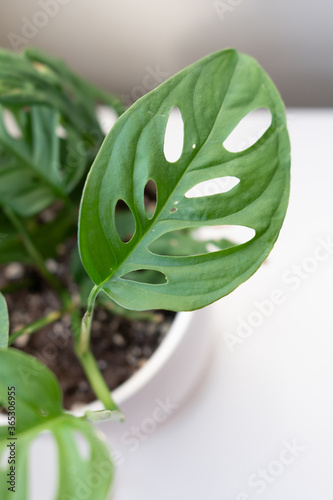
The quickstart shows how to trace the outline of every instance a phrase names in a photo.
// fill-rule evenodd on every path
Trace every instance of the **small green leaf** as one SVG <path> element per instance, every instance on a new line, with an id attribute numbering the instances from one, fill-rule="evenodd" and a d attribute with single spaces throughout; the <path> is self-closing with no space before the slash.
<path id="1" fill-rule="evenodd" d="M 254 59 L 232 49 L 212 54 L 185 69 L 142 98 L 120 117 L 104 142 L 88 176 L 81 204 L 79 230 L 79 241 L 81 258 L 87 272 L 96 285 L 122 306 L 137 310 L 159 308 L 175 310 L 190 310 L 202 307 L 229 293 L 253 274 L 269 254 L 278 236 L 286 211 L 289 193 L 290 146 L 283 103 L 273 83 Z M 226 225 L 243 226 L 255 230 L 255 235 L 250 241 L 209 253 L 168 255 L 164 252 L 154 253 L 159 239 L 177 231 L 210 225 Z M 271 124 L 261 137 L 247 149 L 236 152 L 227 151 L 223 144 L 241 120 L 252 111 L 261 108 L 267 108 L 272 116 Z M 170 113 L 175 107 L 180 111 L 184 126 L 184 137 L 179 159 L 167 160 L 164 148 Z M 129 242 L 123 242 L 116 223 L 115 208 L 120 199 L 125 203 L 135 219 L 135 232 Z M 185 196 L 195 187 L 209 180 L 221 178 L 232 179 L 237 183 L 229 191 L 197 197 Z M 157 205 L 152 219 L 147 216 L 144 203 L 144 189 L 150 179 L 157 185 Z M 166 277 L 161 284 L 125 279 L 144 270 L 152 270 Z"/>
<path id="2" fill-rule="evenodd" d="M 3 349 L 7 349 L 8 345 L 9 325 L 8 311 L 6 301 L 4 297 L 0 291 L 0 350 Z"/>
<path id="3" fill-rule="evenodd" d="M 113 478 L 113 466 L 110 459 L 110 453 L 93 428 L 86 420 L 72 416 L 64 411 L 61 404 L 61 395 L 59 386 L 53 374 L 42 364 L 34 358 L 14 349 L 9 349 L 5 351 L 0 351 L 0 400 L 4 406 L 8 407 L 8 388 L 15 392 L 15 406 L 16 420 L 15 424 L 16 450 L 16 483 L 15 500 L 29 500 L 28 468 L 29 448 L 35 438 L 43 431 L 49 431 L 53 434 L 58 450 L 58 482 L 56 500 L 80 498 L 80 492 L 84 486 L 85 500 L 105 500 Z M 0 497 L 4 500 L 11 500 L 13 493 L 8 491 L 7 478 L 9 464 L 4 468 L 0 469 Z M 7 426 L 0 428 L 0 459 L 7 448 L 9 434 Z M 76 439 L 77 433 L 83 437 L 89 449 L 89 456 L 82 456 Z M 98 478 L 93 484 L 87 482 L 87 478 L 94 476 Z"/>

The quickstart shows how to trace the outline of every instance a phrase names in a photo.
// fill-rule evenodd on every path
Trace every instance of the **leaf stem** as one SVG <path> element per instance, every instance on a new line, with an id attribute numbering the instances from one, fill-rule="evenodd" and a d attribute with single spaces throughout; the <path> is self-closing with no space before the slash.
<path id="1" fill-rule="evenodd" d="M 19 330 L 11 334 L 9 338 L 9 345 L 13 344 L 17 338 L 25 334 L 30 335 L 34 333 L 40 329 L 57 321 L 63 317 L 66 314 L 72 313 L 77 307 L 77 303 L 76 305 L 73 301 L 69 306 L 60 310 L 53 311 L 45 316 L 33 322 Z"/>
<path id="2" fill-rule="evenodd" d="M 82 320 L 80 335 L 74 335 L 75 345 L 75 352 L 80 362 L 88 380 L 97 397 L 98 397 L 103 404 L 106 410 L 117 411 L 121 413 L 119 408 L 113 400 L 109 389 L 102 375 L 90 348 L 91 327 L 95 302 L 100 289 L 96 284 L 89 295 L 87 310 Z"/>
<path id="3" fill-rule="evenodd" d="M 93 316 L 93 312 L 96 299 L 99 292 L 99 287 L 96 285 L 91 291 L 88 299 L 87 310 L 82 320 L 80 336 L 78 340 L 78 355 L 83 354 L 90 350 L 90 345 L 91 327 Z"/>
<path id="4" fill-rule="evenodd" d="M 116 411 L 122 413 L 116 403 L 112 399 L 110 390 L 107 385 L 102 375 L 95 359 L 93 355 L 90 350 L 89 350 L 79 355 L 79 359 L 82 366 L 89 382 L 94 392 L 103 404 L 106 410 Z"/>

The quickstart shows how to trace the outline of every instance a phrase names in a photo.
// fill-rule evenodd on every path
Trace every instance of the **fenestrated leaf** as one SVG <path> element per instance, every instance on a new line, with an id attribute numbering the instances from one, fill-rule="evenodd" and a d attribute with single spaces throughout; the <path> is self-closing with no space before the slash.
<path id="1" fill-rule="evenodd" d="M 28 474 L 29 456 L 29 449 L 34 439 L 43 431 L 50 431 L 55 439 L 58 452 L 58 467 L 59 473 L 56 500 L 68 498 L 79 498 L 83 489 L 86 500 L 105 500 L 113 477 L 113 466 L 110 459 L 110 455 L 105 444 L 101 441 L 93 427 L 85 419 L 77 418 L 64 412 L 61 405 L 61 393 L 57 382 L 53 374 L 42 364 L 34 358 L 14 349 L 9 349 L 5 351 L 0 351 L 0 402 L 7 407 L 8 395 L 8 387 L 15 387 L 15 401 L 16 411 L 15 434 L 17 444 L 15 469 L 16 475 L 16 481 L 15 500 L 28 500 L 29 496 Z M 9 491 L 6 476 L 8 472 L 9 463 L 6 468 L 0 470 L 0 497 L 4 500 L 10 500 L 13 496 L 13 492 Z M 0 457 L 5 451 L 10 437 L 7 426 L 0 428 Z M 80 452 L 76 439 L 76 433 L 81 434 L 89 446 L 89 457 L 84 457 Z M 88 481 L 94 475 L 95 481 Z"/>
<path id="2" fill-rule="evenodd" d="M 121 115 L 124 111 L 124 105 L 117 97 L 100 89 L 95 87 L 77 74 L 71 71 L 61 59 L 54 58 L 47 55 L 37 49 L 31 48 L 27 48 L 24 52 L 24 56 L 36 65 L 38 65 L 46 71 L 52 76 L 57 87 L 62 87 L 62 95 L 66 94 L 70 96 L 74 96 L 76 106 L 79 110 L 81 123 L 85 118 L 89 123 L 93 123 L 93 119 L 96 119 L 96 103 L 99 102 L 109 106 L 116 111 L 117 115 Z M 65 112 L 69 113 L 69 108 Z"/>
<path id="3" fill-rule="evenodd" d="M 105 103 L 115 110 L 117 114 L 121 114 L 124 109 L 121 102 L 115 97 L 95 87 L 71 71 L 62 61 L 47 55 L 36 49 L 30 48 L 19 54 L 2 49 L 0 49 L 0 102 L 7 106 L 45 105 L 56 109 L 65 116 L 65 122 L 78 131 L 95 132 L 100 129 L 97 118 L 95 106 L 97 102 Z"/>
<path id="4" fill-rule="evenodd" d="M 7 349 L 8 345 L 9 323 L 8 313 L 6 301 L 4 297 L 0 291 L 0 350 L 5 349 Z"/>
<path id="5" fill-rule="evenodd" d="M 96 88 L 74 73 L 60 60 L 50 57 L 34 49 L 28 49 L 20 55 L 0 48 L 0 204 L 8 206 L 18 215 L 28 217 L 34 215 L 60 198 L 68 199 L 68 195 L 82 180 L 96 155 L 104 136 L 97 115 L 96 104 L 100 102 L 108 105 L 121 115 L 123 109 L 121 102 L 113 96 Z M 4 113 L 12 114 L 10 122 L 14 120 L 19 133 L 17 137 L 8 132 L 8 120 L 4 120 Z"/>
<path id="6" fill-rule="evenodd" d="M 175 310 L 190 310 L 204 306 L 229 293 L 253 274 L 268 255 L 278 235 L 285 215 L 289 192 L 290 145 L 286 125 L 284 106 L 274 85 L 255 60 L 232 49 L 213 54 L 190 66 L 135 103 L 117 122 L 104 142 L 88 176 L 81 204 L 79 237 L 81 258 L 88 273 L 95 283 L 121 305 L 133 309 L 165 308 Z M 218 251 L 192 256 L 157 255 L 151 250 L 155 241 L 164 234 L 181 229 L 199 227 L 203 225 L 229 225 L 244 226 L 255 230 L 255 236 L 248 242 Z M 232 153 L 223 148 L 223 143 L 240 121 L 251 111 L 260 108 L 268 108 L 272 116 L 272 123 L 259 140 L 243 151 Z M 164 156 L 164 138 L 170 112 L 175 106 L 180 110 L 184 124 L 184 142 L 180 159 L 170 164 Z M 228 192 L 187 199 L 185 194 L 198 183 L 224 177 L 237 177 L 241 181 Z M 119 199 L 124 201 L 134 215 L 136 226 L 135 234 L 128 243 L 123 243 L 118 235 L 115 223 L 115 207 Z M 129 272 L 150 269 L 166 275 L 164 284 L 153 284 L 123 279 Z M 150 178 L 157 184 L 157 206 L 153 217 L 149 219 L 145 213 L 144 200 L 144 187 Z"/>
<path id="7" fill-rule="evenodd" d="M 58 170 L 59 164 L 59 139 L 56 134 L 56 127 L 59 122 L 59 115 L 54 109 L 38 106 L 33 107 L 28 111 L 21 110 L 20 114 L 26 114 L 26 120 L 18 122 L 21 126 L 22 138 L 12 137 L 7 131 L 4 121 L 4 108 L 0 104 L 0 147 L 7 154 L 1 153 L 2 160 L 0 166 L 0 204 L 8 206 L 19 215 L 26 216 L 34 215 L 49 205 L 58 198 L 63 198 L 67 195 Z"/>

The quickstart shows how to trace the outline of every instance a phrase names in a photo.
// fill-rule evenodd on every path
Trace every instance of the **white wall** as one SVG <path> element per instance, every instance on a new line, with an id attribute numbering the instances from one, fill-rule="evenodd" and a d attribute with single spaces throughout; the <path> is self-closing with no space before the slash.
<path id="1" fill-rule="evenodd" d="M 63 58 L 73 67 L 89 78 L 105 87 L 126 95 L 130 101 L 141 93 L 141 88 L 153 84 L 153 79 L 146 76 L 158 68 L 164 74 L 170 76 L 188 64 L 210 52 L 229 47 L 235 47 L 256 57 L 276 83 L 288 106 L 333 106 L 333 3 L 329 0 L 278 0 L 112 0 L 2 0 L 0 8 L 0 45 L 9 48 L 14 45 L 23 47 L 28 43 L 40 47 Z M 27 28 L 27 20 L 38 26 Z M 13 41 L 14 34 L 24 38 Z"/>

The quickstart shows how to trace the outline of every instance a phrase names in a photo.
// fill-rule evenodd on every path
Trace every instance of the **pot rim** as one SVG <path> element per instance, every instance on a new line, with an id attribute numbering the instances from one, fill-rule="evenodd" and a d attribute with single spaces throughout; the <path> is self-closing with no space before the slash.
<path id="1" fill-rule="evenodd" d="M 112 394 L 114 400 L 120 406 L 128 401 L 145 387 L 165 366 L 185 337 L 194 313 L 194 311 L 187 311 L 185 312 L 178 312 L 173 320 L 169 329 L 161 343 L 144 365 L 129 378 L 115 389 Z M 90 403 L 81 405 L 74 409 L 69 410 L 68 413 L 79 417 L 84 415 L 87 410 L 92 411 L 104 410 L 104 406 L 98 399 Z M 4 426 L 8 425 L 6 414 L 0 415 L 0 426 Z"/>
<path id="2" fill-rule="evenodd" d="M 117 405 L 121 406 L 128 401 L 145 387 L 162 370 L 182 342 L 187 332 L 194 313 L 194 311 L 183 311 L 177 313 L 170 327 L 161 343 L 141 368 L 137 370 L 134 374 L 112 391 L 112 396 Z M 81 405 L 75 408 L 70 410 L 70 413 L 76 416 L 83 416 L 86 410 L 93 411 L 103 410 L 104 406 L 98 399 L 90 403 Z"/>

